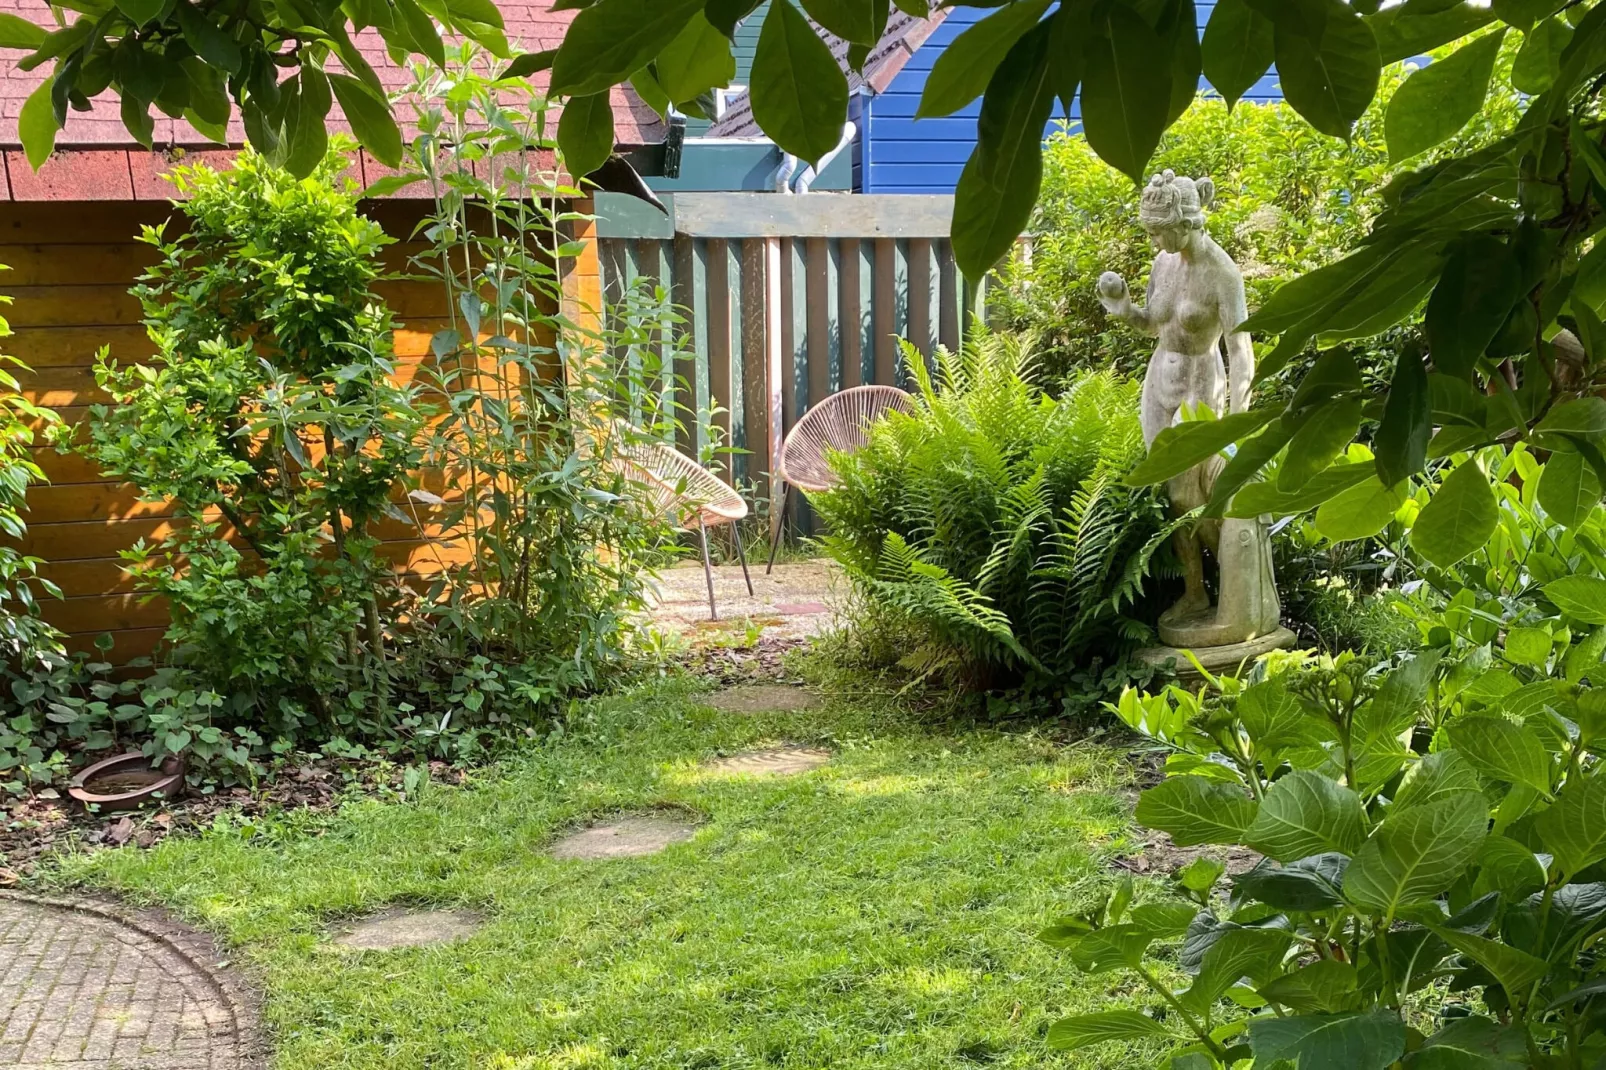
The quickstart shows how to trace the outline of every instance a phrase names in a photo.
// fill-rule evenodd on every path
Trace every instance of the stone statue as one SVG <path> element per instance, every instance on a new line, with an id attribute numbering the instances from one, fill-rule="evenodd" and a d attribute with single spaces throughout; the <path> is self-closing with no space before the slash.
<path id="1" fill-rule="evenodd" d="M 1247 410 L 1255 358 L 1249 335 L 1236 329 L 1247 317 L 1244 283 L 1237 265 L 1204 229 L 1204 211 L 1213 199 L 1214 185 L 1208 177 L 1194 180 L 1167 171 L 1153 177 L 1141 196 L 1140 220 L 1160 251 L 1152 267 L 1145 308 L 1133 303 L 1125 279 L 1108 271 L 1097 281 L 1100 300 L 1110 314 L 1159 341 L 1143 382 L 1140 419 L 1147 444 L 1196 406 L 1207 406 L 1218 415 Z M 1280 607 L 1275 588 L 1268 526 L 1262 519 L 1208 519 L 1178 532 L 1175 543 L 1184 567 L 1185 593 L 1160 619 L 1161 641 L 1189 650 L 1250 644 L 1270 649 L 1294 638 L 1279 625 Z M 1179 515 L 1207 503 L 1224 462 L 1219 454 L 1169 481 L 1167 492 Z M 1217 599 L 1212 605 L 1204 569 L 1204 550 L 1208 548 L 1218 565 Z"/>

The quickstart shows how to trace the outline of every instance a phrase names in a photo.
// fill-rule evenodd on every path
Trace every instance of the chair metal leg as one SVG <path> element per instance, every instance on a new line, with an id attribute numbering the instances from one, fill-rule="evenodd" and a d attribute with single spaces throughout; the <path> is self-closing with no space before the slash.
<path id="1" fill-rule="evenodd" d="M 770 556 L 766 570 L 766 575 L 771 575 L 783 533 L 785 520 L 784 514 L 787 495 L 787 484 L 781 480 L 777 500 L 771 518 L 772 531 Z"/>
<path id="2" fill-rule="evenodd" d="M 747 564 L 745 560 L 745 556 L 739 523 L 732 523 L 732 529 L 736 550 L 750 597 L 755 595 Z"/>
<path id="3" fill-rule="evenodd" d="M 718 620 L 711 569 L 711 564 L 706 527 L 699 516 L 699 535 L 702 558 L 705 571 L 705 578 L 712 620 Z"/>

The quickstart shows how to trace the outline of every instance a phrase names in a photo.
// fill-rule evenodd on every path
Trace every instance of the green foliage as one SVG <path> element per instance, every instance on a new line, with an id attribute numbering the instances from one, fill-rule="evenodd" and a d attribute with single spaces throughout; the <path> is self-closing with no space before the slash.
<path id="1" fill-rule="evenodd" d="M 123 555 L 141 589 L 163 595 L 172 611 L 172 658 L 229 699 L 227 713 L 271 738 L 295 738 L 316 723 L 321 734 L 370 734 L 389 718 L 387 637 L 406 608 L 374 529 L 383 517 L 406 519 L 396 506 L 402 481 L 423 457 L 417 439 L 427 413 L 415 404 L 417 390 L 391 381 L 390 314 L 371 292 L 388 239 L 378 225 L 355 212 L 355 189 L 340 182 L 345 156 L 334 152 L 303 182 L 247 151 L 231 172 L 216 172 L 202 165 L 176 170 L 187 228 L 171 239 L 160 226 L 142 234 L 162 257 L 135 289 L 160 356 L 150 364 L 119 365 L 103 350 L 96 377 L 116 404 L 92 408 L 85 451 L 108 475 L 133 483 L 146 500 L 171 502 L 182 522 L 154 546 L 141 541 Z"/>
<path id="2" fill-rule="evenodd" d="M 1243 268 L 1250 308 L 1257 308 L 1289 280 L 1334 261 L 1358 243 L 1384 205 L 1381 192 L 1392 173 L 1384 143 L 1385 104 L 1405 75 L 1397 68 L 1386 73 L 1383 93 L 1357 124 L 1347 144 L 1319 136 L 1287 103 L 1241 104 L 1229 111 L 1213 98 L 1196 101 L 1167 131 L 1149 166 L 1186 175 L 1211 176 L 1218 192 L 1206 217 L 1209 233 Z M 1032 335 L 1046 374 L 1053 380 L 1077 369 L 1113 367 L 1128 375 L 1141 372 L 1153 350 L 1149 340 L 1111 324 L 1090 281 L 1109 269 L 1129 279 L 1146 279 L 1155 251 L 1138 223 L 1139 188 L 1100 159 L 1083 136 L 1059 132 L 1044 148 L 1044 181 L 1033 222 L 1031 259 L 1014 258 L 999 270 L 1004 286 L 989 294 L 989 303 L 1010 329 Z M 1516 119 L 1517 95 L 1498 91 L 1452 146 L 1469 147 L 1483 143 Z M 1385 377 L 1404 330 L 1380 339 L 1373 348 L 1388 354 L 1363 362 Z"/>
<path id="3" fill-rule="evenodd" d="M 842 483 L 835 489 L 810 497 L 830 532 L 821 542 L 866 599 L 910 629 L 902 664 L 920 674 L 939 673 L 973 687 L 1010 686 L 1027 677 L 1061 685 L 1079 670 L 1115 663 L 1123 650 L 1150 637 L 1140 604 L 1155 555 L 1170 533 L 1158 495 L 1125 487 L 1119 477 L 1143 451 L 1134 386 L 1111 375 L 1088 375 L 1055 398 L 1044 395 L 1029 379 L 1027 354 L 1017 338 L 982 334 L 960 353 L 940 352 L 933 373 L 911 347 L 904 351 L 918 389 L 913 415 L 893 414 L 875 426 L 866 449 L 832 459 Z"/>
<path id="4" fill-rule="evenodd" d="M 19 383 L 10 369 L 25 367 L 16 359 L 0 354 L 0 533 L 11 541 L 25 535 L 26 489 L 44 478 L 29 451 L 35 440 L 35 424 L 50 430 L 60 422 L 56 413 L 32 403 L 20 393 Z M 60 596 L 56 586 L 37 574 L 43 559 L 22 553 L 14 545 L 0 545 L 0 660 L 13 665 L 31 665 L 60 648 L 58 632 L 39 617 L 38 593 Z M 0 318 L 0 338 L 11 333 L 8 324 Z"/>
<path id="5" fill-rule="evenodd" d="M 1457 1050 L 1499 1052 L 1501 1066 L 1591 1065 L 1606 1048 L 1592 1002 L 1603 989 L 1593 945 L 1606 922 L 1606 884 L 1598 883 L 1606 846 L 1594 826 L 1606 789 L 1588 713 L 1599 701 L 1587 681 L 1552 678 L 1545 661 L 1501 670 L 1511 688 L 1468 685 L 1467 665 L 1432 647 L 1395 664 L 1353 656 L 1273 655 L 1243 678 L 1211 678 L 1204 697 L 1173 687 L 1154 695 L 1130 691 L 1108 707 L 1130 727 L 1168 750 L 1165 781 L 1141 795 L 1137 819 L 1178 843 L 1241 844 L 1266 856 L 1253 870 L 1233 879 L 1230 898 L 1215 897 L 1221 867 L 1178 873 L 1174 893 L 1189 909 L 1178 919 L 1170 903 L 1145 904 L 1127 912 L 1130 890 L 1089 913 L 1062 919 L 1042 935 L 1086 974 L 1129 970 L 1172 1010 L 1175 1066 L 1269 1066 L 1285 1058 L 1302 1067 L 1391 1067 L 1410 1049 L 1440 1054 L 1406 1057 L 1403 1066 L 1475 1065 L 1450 1061 Z M 1048 1039 L 1088 1044 L 1136 1034 L 1140 1022 L 1090 1016 L 1056 1025 Z M 1148 948 L 1180 937 L 1185 987 L 1177 989 L 1144 961 Z M 1486 1015 L 1451 1010 L 1448 993 L 1475 993 Z"/>

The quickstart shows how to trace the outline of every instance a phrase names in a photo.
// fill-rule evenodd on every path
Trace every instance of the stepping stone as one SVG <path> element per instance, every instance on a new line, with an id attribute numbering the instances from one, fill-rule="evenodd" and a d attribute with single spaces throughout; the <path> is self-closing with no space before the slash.
<path id="1" fill-rule="evenodd" d="M 621 816 L 571 833 L 556 842 L 551 849 L 551 856 L 560 859 L 606 859 L 642 856 L 656 854 L 672 844 L 689 840 L 696 832 L 698 824 L 686 818 L 663 813 L 650 813 Z"/>
<path id="2" fill-rule="evenodd" d="M 707 696 L 707 704 L 718 710 L 737 713 L 793 712 L 817 708 L 821 705 L 820 696 L 797 687 L 761 684 L 732 687 Z"/>
<path id="3" fill-rule="evenodd" d="M 823 766 L 832 759 L 832 752 L 822 748 L 791 746 L 741 753 L 706 763 L 705 768 L 713 772 L 734 775 L 773 776 L 795 775 Z"/>
<path id="4" fill-rule="evenodd" d="M 475 912 L 456 910 L 433 910 L 427 911 L 391 910 L 362 919 L 335 939 L 334 943 L 342 947 L 355 950 L 390 950 L 452 943 L 469 937 L 483 925 L 483 918 Z"/>

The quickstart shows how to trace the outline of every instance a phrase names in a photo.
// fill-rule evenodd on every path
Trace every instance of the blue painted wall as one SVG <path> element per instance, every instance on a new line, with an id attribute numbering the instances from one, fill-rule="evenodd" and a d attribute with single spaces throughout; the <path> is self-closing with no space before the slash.
<path id="1" fill-rule="evenodd" d="M 862 99 L 861 132 L 854 164 L 855 190 L 867 193 L 952 193 L 975 142 L 979 100 L 952 117 L 917 119 L 913 118 L 930 71 L 941 51 L 967 28 L 990 13 L 985 9 L 965 7 L 955 8 L 914 55 L 883 95 Z M 1270 74 L 1244 96 L 1247 101 L 1267 101 L 1281 98 L 1275 77 Z M 1205 27 L 1216 0 L 1196 0 L 1200 28 Z M 1063 119 L 1055 118 L 1045 132 L 1045 136 L 1059 129 Z"/>

